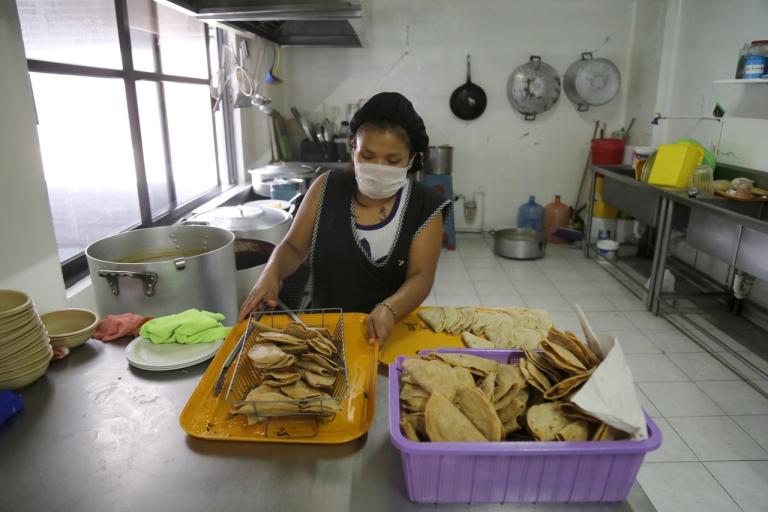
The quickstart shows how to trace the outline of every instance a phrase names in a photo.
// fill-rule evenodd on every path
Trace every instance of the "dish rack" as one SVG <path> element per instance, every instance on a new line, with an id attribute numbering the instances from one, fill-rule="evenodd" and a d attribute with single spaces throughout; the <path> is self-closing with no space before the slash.
<path id="1" fill-rule="evenodd" d="M 264 377 L 262 371 L 253 366 L 248 357 L 248 351 L 259 341 L 259 331 L 252 325 L 257 322 L 279 329 L 294 321 L 283 311 L 265 311 L 260 319 L 252 314 L 249 318 L 245 342 L 237 357 L 234 373 L 226 392 L 225 399 L 233 406 L 251 405 L 255 412 L 252 416 L 258 424 L 267 424 L 264 435 L 268 435 L 269 421 L 274 418 L 313 422 L 313 428 L 306 430 L 306 436 L 317 435 L 319 424 L 331 421 L 335 418 L 335 412 L 324 410 L 323 403 L 334 400 L 340 410 L 341 402 L 349 397 L 349 380 L 345 354 L 343 311 L 337 308 L 299 310 L 295 312 L 308 327 L 326 328 L 333 336 L 337 351 L 331 358 L 340 368 L 329 394 L 332 398 L 290 399 L 275 401 L 245 400 L 246 395 L 254 388 L 260 385 Z M 264 415 L 259 414 L 259 409 L 279 404 L 294 406 L 299 409 L 314 408 L 318 412 L 306 411 Z"/>

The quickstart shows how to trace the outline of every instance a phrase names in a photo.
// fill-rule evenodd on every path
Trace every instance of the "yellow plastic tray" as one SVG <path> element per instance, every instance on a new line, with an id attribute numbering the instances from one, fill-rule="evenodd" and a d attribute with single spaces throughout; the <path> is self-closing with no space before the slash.
<path id="1" fill-rule="evenodd" d="M 244 415 L 230 416 L 231 405 L 225 398 L 227 386 L 234 373 L 234 364 L 229 370 L 223 391 L 218 397 L 213 397 L 213 387 L 225 360 L 232 349 L 238 342 L 246 327 L 245 321 L 235 326 L 197 385 L 180 415 L 180 424 L 185 432 L 194 437 L 211 440 L 284 443 L 339 444 L 351 441 L 365 434 L 372 424 L 376 400 L 376 386 L 378 358 L 376 348 L 368 344 L 364 334 L 365 314 L 349 313 L 344 315 L 344 338 L 349 381 L 349 398 L 341 402 L 342 409 L 331 422 L 317 424 L 316 420 L 276 419 L 266 423 L 249 426 Z M 275 315 L 274 324 L 277 328 L 291 321 L 287 316 Z M 310 326 L 319 314 L 299 315 Z M 325 314 L 326 322 L 335 325 L 339 314 Z"/>
<path id="2" fill-rule="evenodd" d="M 434 333 L 414 312 L 400 320 L 395 326 L 393 334 L 388 342 L 386 342 L 381 350 L 379 358 L 380 362 L 388 366 L 394 362 L 398 355 L 411 356 L 416 356 L 419 351 L 428 349 L 447 348 L 465 348 L 460 336 L 443 333 Z"/>

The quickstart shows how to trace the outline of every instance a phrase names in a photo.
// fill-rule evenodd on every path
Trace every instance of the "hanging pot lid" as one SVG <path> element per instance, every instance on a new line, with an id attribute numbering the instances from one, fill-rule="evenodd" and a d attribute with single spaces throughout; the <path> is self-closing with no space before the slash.
<path id="1" fill-rule="evenodd" d="M 566 84 L 565 91 L 567 97 L 582 110 L 586 110 L 581 106 L 597 106 L 605 104 L 612 100 L 618 93 L 620 85 L 620 72 L 616 65 L 608 59 L 602 58 L 594 58 L 590 52 L 584 52 L 581 59 L 571 64 L 564 75 Z"/>
<path id="2" fill-rule="evenodd" d="M 538 115 L 552 108 L 560 97 L 561 83 L 560 78 L 556 70 L 550 65 L 542 61 L 540 56 L 531 56 L 529 62 L 515 68 L 508 79 L 507 88 L 508 99 L 513 108 L 523 114 L 526 120 L 533 120 Z"/>
<path id="3" fill-rule="evenodd" d="M 273 163 L 247 171 L 254 176 L 258 176 L 262 179 L 282 177 L 287 178 L 312 178 L 318 169 L 309 165 L 302 164 L 291 162 L 273 162 Z"/>
<path id="4" fill-rule="evenodd" d="M 285 211 L 274 208 L 267 208 L 256 206 L 251 206 L 241 205 L 239 206 L 231 206 L 219 207 L 195 216 L 191 220 L 195 222 L 205 222 L 211 225 L 235 231 L 256 230 L 264 230 L 269 229 L 290 220 L 291 216 Z"/>

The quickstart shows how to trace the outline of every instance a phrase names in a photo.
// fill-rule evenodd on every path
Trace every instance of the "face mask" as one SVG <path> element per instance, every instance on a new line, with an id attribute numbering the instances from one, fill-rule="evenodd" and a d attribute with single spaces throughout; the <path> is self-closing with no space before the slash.
<path id="1" fill-rule="evenodd" d="M 401 188 L 405 185 L 407 172 L 414 161 L 409 162 L 408 166 L 404 167 L 400 167 L 378 164 L 356 162 L 355 163 L 355 175 L 359 191 L 366 196 L 375 199 L 381 199 L 393 196 Z"/>

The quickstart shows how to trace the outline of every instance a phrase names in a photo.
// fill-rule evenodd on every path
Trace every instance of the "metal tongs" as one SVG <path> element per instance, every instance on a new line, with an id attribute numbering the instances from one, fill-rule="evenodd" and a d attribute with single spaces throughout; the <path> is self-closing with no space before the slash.
<path id="1" fill-rule="evenodd" d="M 245 331 L 226 359 L 219 374 L 213 390 L 213 396 L 218 397 L 222 391 L 226 377 L 227 372 L 242 349 L 246 341 L 250 336 L 252 332 L 252 322 L 257 321 L 262 317 L 265 311 L 265 304 L 263 301 L 259 309 L 256 313 L 252 313 L 249 317 L 247 326 Z"/>

